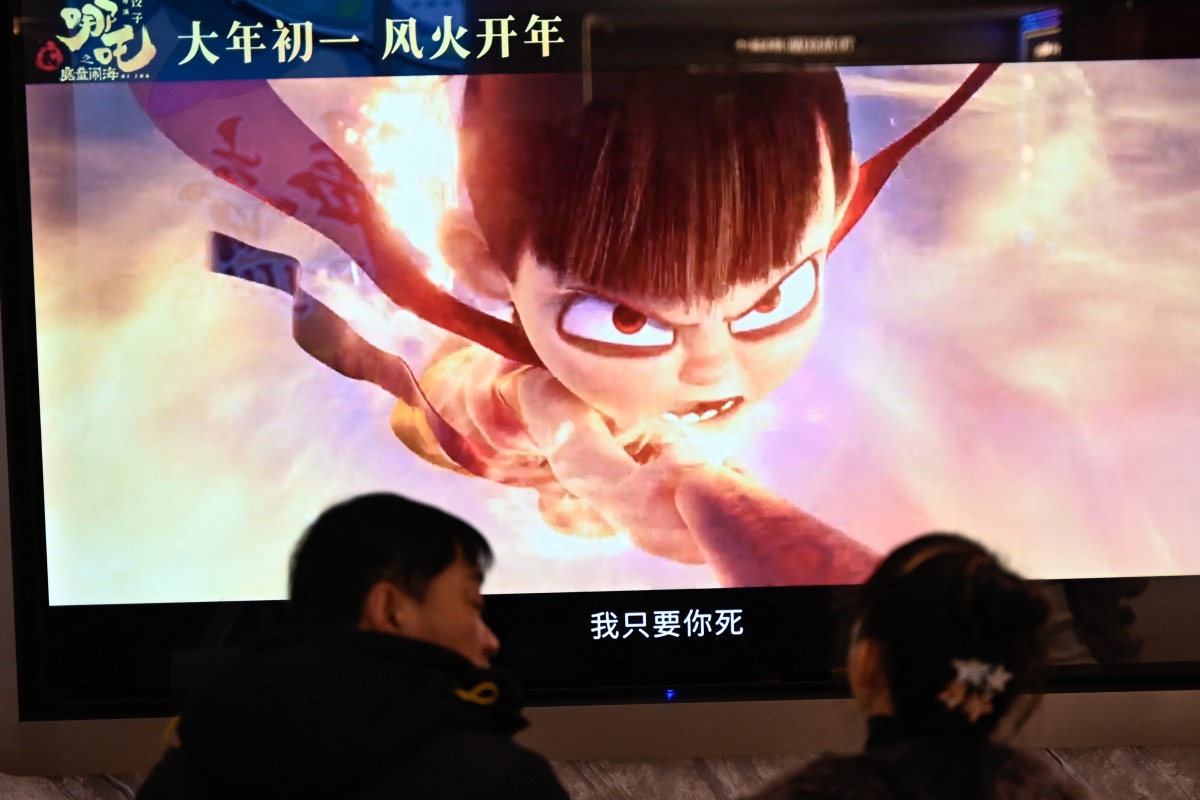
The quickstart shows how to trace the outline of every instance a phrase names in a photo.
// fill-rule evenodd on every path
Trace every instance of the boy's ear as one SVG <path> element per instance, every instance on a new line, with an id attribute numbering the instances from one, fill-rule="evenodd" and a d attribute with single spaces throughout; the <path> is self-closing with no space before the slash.
<path id="1" fill-rule="evenodd" d="M 837 209 L 835 222 L 839 223 L 843 218 L 855 194 L 858 183 L 860 168 L 859 162 L 855 154 L 851 153 L 846 187 L 841 201 Z"/>
<path id="2" fill-rule="evenodd" d="M 510 286 L 508 278 L 501 267 L 495 260 L 473 215 L 464 209 L 455 208 L 443 215 L 438 228 L 438 247 L 458 279 L 474 292 L 485 297 L 505 301 L 510 300 Z"/>
<path id="3" fill-rule="evenodd" d="M 399 587 L 387 580 L 380 580 L 371 587 L 365 598 L 358 629 L 403 636 L 408 634 L 412 606 L 416 602 Z"/>

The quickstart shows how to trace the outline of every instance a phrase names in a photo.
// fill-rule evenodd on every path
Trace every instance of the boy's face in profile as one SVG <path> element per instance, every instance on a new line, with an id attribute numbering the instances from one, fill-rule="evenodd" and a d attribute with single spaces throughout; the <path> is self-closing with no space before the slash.
<path id="1" fill-rule="evenodd" d="M 482 592 L 483 572 L 480 566 L 469 561 L 459 552 L 454 562 L 428 582 L 423 598 L 408 598 L 404 606 L 404 628 L 400 633 L 407 637 L 438 645 L 458 653 L 478 667 L 486 669 L 499 648 L 499 641 L 482 619 L 483 599 Z"/>
<path id="2" fill-rule="evenodd" d="M 832 166 L 825 151 L 821 194 L 790 263 L 773 266 L 765 279 L 736 284 L 716 300 L 632 296 L 584 284 L 537 262 L 530 252 L 523 254 L 510 295 L 528 338 L 547 368 L 568 390 L 625 429 L 634 428 L 663 432 L 694 426 L 711 429 L 727 427 L 742 409 L 774 391 L 794 372 L 812 348 L 821 312 L 821 280 L 827 248 L 838 221 Z"/>

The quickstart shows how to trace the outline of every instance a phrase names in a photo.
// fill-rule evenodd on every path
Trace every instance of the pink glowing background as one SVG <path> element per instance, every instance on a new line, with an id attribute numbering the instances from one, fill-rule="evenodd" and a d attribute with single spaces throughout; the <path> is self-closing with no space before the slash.
<path id="1" fill-rule="evenodd" d="M 929 529 L 959 530 L 983 540 L 1031 578 L 1200 573 L 1200 275 L 1194 262 L 1200 241 L 1200 62 L 1005 65 L 957 116 L 911 156 L 827 266 L 824 325 L 809 361 L 756 415 L 757 429 L 736 454 L 758 479 L 806 510 L 881 550 Z M 214 178 L 158 135 L 121 85 L 29 87 L 38 348 L 51 602 L 56 604 L 266 599 L 285 595 L 287 555 L 303 528 L 324 506 L 357 492 L 392 489 L 446 507 L 484 529 L 498 551 L 490 592 L 537 592 L 714 586 L 708 568 L 684 566 L 641 553 L 621 537 L 589 541 L 552 532 L 537 515 L 535 494 L 437 470 L 397 443 L 387 425 L 392 399 L 378 388 L 345 380 L 306 356 L 291 340 L 289 298 L 208 272 L 207 234 L 214 229 L 302 259 L 305 285 L 377 345 L 422 365 L 442 338 L 436 330 L 395 309 L 320 236 Z M 281 95 L 361 172 L 372 175 L 397 224 L 417 246 L 428 247 L 439 201 L 452 202 L 453 149 L 447 136 L 454 86 L 418 79 L 295 80 L 276 85 Z M 969 71 L 950 67 L 844 69 L 858 156 L 865 159 L 928 113 Z M 421 156 L 396 163 L 397 151 Z"/>

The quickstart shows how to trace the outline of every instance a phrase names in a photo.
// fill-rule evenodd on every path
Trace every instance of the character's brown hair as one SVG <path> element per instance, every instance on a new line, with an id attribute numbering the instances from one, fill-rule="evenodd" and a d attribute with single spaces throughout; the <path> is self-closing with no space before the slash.
<path id="1" fill-rule="evenodd" d="M 829 150 L 839 203 L 851 186 L 851 146 L 845 93 L 839 75 L 833 69 L 807 69 L 781 73 L 685 74 L 672 72 L 625 74 L 580 75 L 473 76 L 466 85 L 460 134 L 461 176 L 491 256 L 511 278 L 526 245 L 541 262 L 567 276 L 611 290 L 679 299 L 720 297 L 735 283 L 763 278 L 772 267 L 787 265 L 820 198 L 822 139 Z"/>

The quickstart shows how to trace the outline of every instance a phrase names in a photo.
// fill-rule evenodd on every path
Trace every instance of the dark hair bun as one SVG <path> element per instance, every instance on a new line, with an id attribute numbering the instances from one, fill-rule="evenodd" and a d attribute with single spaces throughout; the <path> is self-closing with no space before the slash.
<path id="1" fill-rule="evenodd" d="M 989 556 L 986 562 L 979 567 L 972 581 L 972 592 L 976 602 L 973 610 L 981 629 L 993 631 L 998 635 L 1019 634 L 1038 629 L 1048 620 L 1049 607 L 1044 597 L 1032 589 L 1024 580 L 1002 567 L 993 557 Z"/>
<path id="2" fill-rule="evenodd" d="M 972 541 L 956 534 L 937 533 L 923 536 L 897 549 L 882 562 L 862 589 L 858 610 L 859 636 L 874 640 L 879 647 L 895 713 L 909 726 L 926 734 L 944 736 L 987 736 L 1010 708 L 1013 700 L 1040 675 L 1044 660 L 1040 632 L 1050 613 L 1047 601 L 1036 589 L 1000 563 L 994 554 Z"/>

